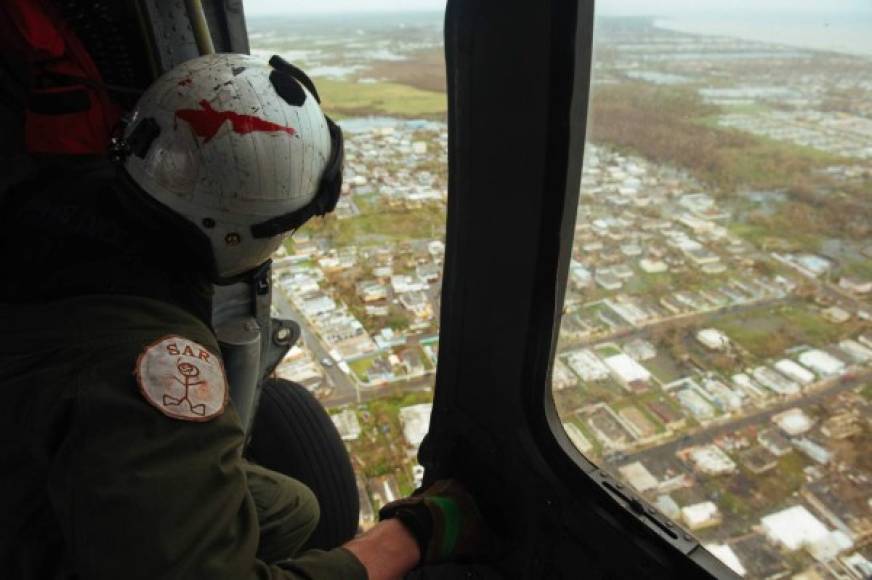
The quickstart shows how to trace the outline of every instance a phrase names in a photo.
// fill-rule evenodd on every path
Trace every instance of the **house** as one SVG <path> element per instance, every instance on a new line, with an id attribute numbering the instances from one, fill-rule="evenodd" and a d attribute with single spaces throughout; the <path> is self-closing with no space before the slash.
<path id="1" fill-rule="evenodd" d="M 851 319 L 851 314 L 845 310 L 837 306 L 831 306 L 831 307 L 824 309 L 821 313 L 824 318 L 834 323 L 839 324 L 844 323 Z"/>
<path id="2" fill-rule="evenodd" d="M 771 421 L 777 425 L 783 432 L 789 436 L 796 436 L 804 433 L 810 430 L 814 424 L 812 420 L 801 408 L 792 408 L 771 417 Z"/>
<path id="3" fill-rule="evenodd" d="M 766 429 L 757 434 L 757 440 L 763 447 L 777 457 L 784 456 L 792 450 L 792 446 L 787 438 L 775 429 Z"/>
<path id="4" fill-rule="evenodd" d="M 386 285 L 376 280 L 366 280 L 356 284 L 356 290 L 358 295 L 364 303 L 369 303 L 387 299 L 388 294 L 388 289 Z"/>
<path id="5" fill-rule="evenodd" d="M 682 521 L 692 530 L 697 530 L 719 524 L 722 518 L 718 508 L 712 501 L 706 501 L 683 507 L 681 513 Z"/>
<path id="6" fill-rule="evenodd" d="M 713 328 L 708 328 L 699 331 L 696 335 L 696 339 L 707 348 L 714 351 L 723 351 L 728 349 L 731 343 L 729 338 L 724 334 L 718 330 Z"/>
<path id="7" fill-rule="evenodd" d="M 801 364 L 812 370 L 820 376 L 824 377 L 831 376 L 841 373 L 846 368 L 843 362 L 824 351 L 817 349 L 811 349 L 800 354 L 798 358 Z"/>
<path id="8" fill-rule="evenodd" d="M 773 365 L 776 370 L 788 378 L 797 382 L 801 385 L 809 385 L 815 381 L 815 375 L 797 363 L 789 359 L 781 359 Z"/>

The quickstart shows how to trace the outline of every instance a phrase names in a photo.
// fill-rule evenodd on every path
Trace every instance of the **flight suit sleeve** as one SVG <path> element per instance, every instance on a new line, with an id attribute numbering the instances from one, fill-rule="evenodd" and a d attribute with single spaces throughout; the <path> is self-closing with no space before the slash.
<path id="1" fill-rule="evenodd" d="M 146 401 L 131 373 L 132 363 L 130 348 L 108 346 L 78 362 L 70 370 L 70 379 L 78 382 L 75 408 L 63 420 L 66 424 L 49 469 L 49 493 L 66 540 L 68 552 L 62 556 L 77 577 L 92 579 L 269 579 L 366 580 L 366 570 L 352 554 L 343 548 L 326 551 L 307 551 L 292 561 L 270 565 L 256 559 L 259 533 L 255 506 L 246 484 L 241 453 L 243 434 L 239 418 L 229 405 L 220 415 L 203 421 L 187 421 L 167 416 Z"/>

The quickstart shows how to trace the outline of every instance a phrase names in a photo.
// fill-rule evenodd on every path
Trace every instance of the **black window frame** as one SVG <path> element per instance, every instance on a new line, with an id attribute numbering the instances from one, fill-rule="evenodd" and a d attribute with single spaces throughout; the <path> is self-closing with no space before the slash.
<path id="1" fill-rule="evenodd" d="M 428 481 L 457 476 L 476 493 L 486 514 L 505 537 L 507 549 L 498 566 L 512 578 L 576 577 L 580 565 L 590 577 L 738 577 L 693 538 L 650 506 L 645 500 L 584 457 L 565 435 L 552 398 L 551 375 L 573 241 L 586 131 L 595 5 L 592 0 L 502 0 L 449 0 L 444 23 L 449 109 L 449 191 L 440 334 L 440 350 L 430 431 L 419 453 Z"/>

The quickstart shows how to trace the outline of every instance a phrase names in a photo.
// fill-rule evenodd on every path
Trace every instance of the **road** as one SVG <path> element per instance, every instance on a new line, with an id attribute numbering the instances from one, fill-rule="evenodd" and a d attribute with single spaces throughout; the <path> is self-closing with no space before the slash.
<path id="1" fill-rule="evenodd" d="M 325 358 L 333 360 L 327 349 L 302 313 L 292 303 L 281 290 L 273 292 L 272 301 L 280 316 L 296 321 L 301 328 L 303 341 L 306 346 L 313 354 L 317 363 L 322 366 L 325 373 L 326 385 L 334 391 L 329 400 L 338 399 L 347 402 L 358 402 L 358 389 L 354 381 L 338 368 L 338 366 L 324 367 L 320 361 Z"/>
<path id="2" fill-rule="evenodd" d="M 679 449 L 707 442 L 721 435 L 733 432 L 744 428 L 756 423 L 767 421 L 774 415 L 793 407 L 803 407 L 835 394 L 855 387 L 872 377 L 872 371 L 866 370 L 851 380 L 841 380 L 835 378 L 822 381 L 820 386 L 807 390 L 803 395 L 789 399 L 733 420 L 705 427 L 689 435 L 652 447 L 633 453 L 627 453 L 620 461 L 621 465 L 641 460 L 671 458 Z"/>
<path id="3" fill-rule="evenodd" d="M 635 326 L 622 327 L 618 330 L 607 335 L 600 335 L 579 340 L 568 341 L 560 341 L 560 354 L 574 349 L 608 341 L 636 336 L 647 337 L 653 332 L 661 328 L 673 326 L 680 322 L 684 324 L 692 322 L 696 324 L 704 320 L 706 321 L 713 320 L 728 314 L 732 315 L 738 312 L 771 306 L 786 299 L 783 297 L 773 297 L 740 304 L 733 304 L 712 310 L 691 312 L 658 319 L 641 325 Z"/>

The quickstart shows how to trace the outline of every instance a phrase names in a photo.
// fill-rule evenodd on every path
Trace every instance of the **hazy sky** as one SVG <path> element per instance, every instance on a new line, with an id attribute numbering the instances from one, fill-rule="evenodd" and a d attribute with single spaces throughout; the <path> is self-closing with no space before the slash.
<path id="1" fill-rule="evenodd" d="M 617 15 L 652 14 L 662 15 L 720 13 L 770 13 L 774 12 L 827 13 L 863 12 L 872 13 L 872 0 L 659 0 L 655 2 L 648 0 L 597 0 L 597 13 Z M 425 10 L 443 10 L 446 0 L 244 0 L 245 11 L 248 15 L 341 12 Z"/>

